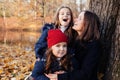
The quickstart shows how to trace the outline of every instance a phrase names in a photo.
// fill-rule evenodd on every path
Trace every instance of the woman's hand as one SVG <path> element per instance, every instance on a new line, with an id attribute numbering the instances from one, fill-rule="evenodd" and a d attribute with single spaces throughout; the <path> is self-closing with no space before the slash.
<path id="1" fill-rule="evenodd" d="M 57 80 L 57 74 L 44 74 L 51 80 Z"/>
<path id="2" fill-rule="evenodd" d="M 66 72 L 64 71 L 58 71 L 54 72 L 54 74 L 44 74 L 51 80 L 58 80 L 58 74 L 62 74 Z"/>

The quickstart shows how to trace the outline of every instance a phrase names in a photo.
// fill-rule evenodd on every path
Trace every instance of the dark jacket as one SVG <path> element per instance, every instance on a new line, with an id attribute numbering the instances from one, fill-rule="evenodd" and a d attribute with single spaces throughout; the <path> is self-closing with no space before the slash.
<path id="1" fill-rule="evenodd" d="M 54 28 L 53 24 L 49 24 L 47 23 L 43 26 L 41 36 L 40 37 L 35 45 L 35 53 L 36 59 L 37 57 L 42 58 L 42 57 L 44 54 L 46 50 L 47 46 L 47 40 L 48 30 L 53 29 Z"/>
<path id="2" fill-rule="evenodd" d="M 97 75 L 97 68 L 100 55 L 99 51 L 100 47 L 99 46 L 99 42 L 97 41 L 87 42 L 82 44 L 78 44 L 81 42 L 77 41 L 75 43 L 74 49 L 75 47 L 75 57 L 78 61 L 79 63 L 79 70 L 76 70 L 66 75 L 67 76 L 69 76 L 69 80 L 98 80 Z M 60 76 L 58 80 L 62 80 L 61 76 Z"/>
<path id="3" fill-rule="evenodd" d="M 46 72 L 45 69 L 45 65 L 46 61 L 45 57 L 42 57 L 42 59 L 36 63 L 40 65 L 34 66 L 36 67 L 40 67 L 36 70 L 38 70 L 38 72 L 34 74 L 31 75 L 35 77 L 33 78 L 36 80 L 48 80 L 50 79 L 46 77 L 44 73 Z M 51 68 L 51 73 L 53 73 L 57 71 L 64 70 L 62 71 L 66 71 L 65 75 L 66 74 L 68 74 L 66 73 L 71 71 L 67 70 L 67 71 L 62 67 L 60 66 L 58 61 L 56 59 L 56 61 L 52 63 Z M 77 60 L 73 57 L 70 58 L 72 59 L 70 59 L 72 63 L 73 69 L 76 70 L 78 69 L 78 64 Z M 60 79 L 64 80 L 67 80 L 68 77 L 65 76 Z M 64 75 L 64 74 L 63 73 L 63 75 Z"/>
<path id="4" fill-rule="evenodd" d="M 32 75 L 31 75 L 34 79 L 35 80 L 49 80 L 49 78 L 45 76 L 44 71 L 45 65 L 45 61 L 46 61 L 43 57 L 40 61 L 36 61 L 34 67 L 33 72 L 32 70 Z"/>

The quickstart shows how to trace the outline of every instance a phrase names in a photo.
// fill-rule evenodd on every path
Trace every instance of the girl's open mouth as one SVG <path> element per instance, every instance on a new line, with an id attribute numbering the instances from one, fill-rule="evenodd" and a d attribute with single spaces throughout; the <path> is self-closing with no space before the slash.
<path id="1" fill-rule="evenodd" d="M 63 19 L 63 21 L 67 22 L 68 19 Z"/>

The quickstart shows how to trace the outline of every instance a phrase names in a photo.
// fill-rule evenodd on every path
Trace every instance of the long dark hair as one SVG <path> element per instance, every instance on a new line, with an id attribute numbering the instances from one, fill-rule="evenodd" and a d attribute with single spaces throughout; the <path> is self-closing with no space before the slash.
<path id="1" fill-rule="evenodd" d="M 56 57 L 53 55 L 52 50 L 50 47 L 48 50 L 47 48 L 46 55 L 46 59 L 45 72 L 47 73 L 51 73 L 52 71 L 51 72 L 51 67 L 52 63 L 56 61 Z M 63 57 L 61 58 L 60 62 L 62 67 L 67 71 L 71 70 L 69 71 L 73 70 L 72 69 L 71 63 L 72 64 L 70 60 L 70 58 L 71 58 L 69 54 L 68 53 Z"/>
<path id="2" fill-rule="evenodd" d="M 61 9 L 65 8 L 69 9 L 71 17 L 71 20 L 69 24 L 67 29 L 66 29 L 64 33 L 67 35 L 68 39 L 68 46 L 72 45 L 71 46 L 73 45 L 71 44 L 75 38 L 75 35 L 78 33 L 76 31 L 72 29 L 74 23 L 73 22 L 73 14 L 71 9 L 70 8 L 70 7 L 63 5 L 59 7 L 56 12 L 53 23 L 54 23 L 55 26 L 53 27 L 56 29 L 60 27 L 59 17 L 59 13 Z"/>
<path id="3" fill-rule="evenodd" d="M 100 25 L 100 21 L 98 17 L 95 13 L 88 11 L 83 11 L 85 12 L 84 15 L 84 22 L 85 20 L 84 30 L 80 36 L 80 40 L 83 41 L 87 41 L 87 42 L 95 40 L 99 40 L 100 35 L 99 30 Z"/>

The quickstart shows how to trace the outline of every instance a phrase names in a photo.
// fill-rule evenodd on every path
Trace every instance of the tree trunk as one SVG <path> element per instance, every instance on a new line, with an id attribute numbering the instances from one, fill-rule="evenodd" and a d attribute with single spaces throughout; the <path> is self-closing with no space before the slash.
<path id="1" fill-rule="evenodd" d="M 6 32 L 7 27 L 6 14 L 5 9 L 5 5 L 2 6 L 3 11 L 2 9 L 3 14 L 3 18 L 4 28 L 4 34 L 5 32 L 4 37 L 4 45 L 6 45 L 7 39 L 7 30 Z"/>
<path id="2" fill-rule="evenodd" d="M 104 80 L 120 80 L 120 0 L 90 0 L 89 7 L 90 10 L 96 13 L 99 17 L 101 21 L 101 25 L 100 29 L 101 35 L 101 41 L 103 45 L 102 45 L 103 50 L 101 51 L 103 51 L 101 56 L 101 62 L 99 66 L 100 67 L 100 71 L 104 73 Z"/>

